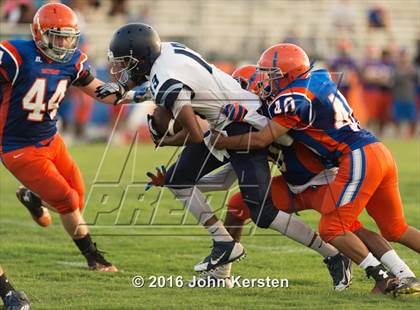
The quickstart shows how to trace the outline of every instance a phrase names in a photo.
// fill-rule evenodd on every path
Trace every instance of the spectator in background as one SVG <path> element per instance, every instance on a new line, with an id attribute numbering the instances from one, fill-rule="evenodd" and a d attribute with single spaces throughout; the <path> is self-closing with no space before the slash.
<path id="1" fill-rule="evenodd" d="M 405 50 L 401 50 L 395 66 L 395 83 L 393 89 L 393 118 L 399 135 L 401 135 L 401 130 L 400 126 L 403 121 L 409 122 L 410 126 L 409 137 L 413 137 L 415 133 L 416 123 L 416 104 L 415 100 L 416 82 L 416 70 L 409 56 Z"/>
<path id="2" fill-rule="evenodd" d="M 125 15 L 127 12 L 126 6 L 127 2 L 126 0 L 111 0 L 111 7 L 109 12 L 108 13 L 109 16 Z"/>
<path id="3" fill-rule="evenodd" d="M 325 57 L 328 47 L 327 41 L 325 37 L 320 37 L 319 32 L 319 28 L 318 24 L 314 23 L 309 27 L 310 31 L 308 36 L 304 39 L 303 39 L 301 43 L 304 49 L 307 53 L 309 58 L 314 61 L 324 61 Z"/>
<path id="4" fill-rule="evenodd" d="M 339 89 L 344 96 L 344 97 L 348 98 L 349 93 L 352 85 L 351 83 L 354 79 L 358 79 L 358 68 L 355 59 L 351 55 L 352 46 L 349 41 L 342 40 L 338 44 L 337 51 L 338 49 L 338 56 L 330 62 L 329 67 L 330 72 L 332 73 L 332 77 L 338 86 Z"/>
<path id="5" fill-rule="evenodd" d="M 340 32 L 351 32 L 355 29 L 356 12 L 350 0 L 340 0 L 332 9 L 330 13 L 330 20 L 332 21 L 332 25 Z"/>
<path id="6" fill-rule="evenodd" d="M 149 9 L 147 6 L 143 6 L 138 12 L 130 12 L 130 14 L 128 20 L 129 23 L 143 23 L 151 25 L 153 24 L 153 22 L 151 18 Z"/>
<path id="7" fill-rule="evenodd" d="M 417 116 L 416 114 L 417 121 L 420 120 L 420 40 L 418 40 L 417 43 L 417 55 L 415 60 L 416 76 L 416 106 Z"/>
<path id="8" fill-rule="evenodd" d="M 392 62 L 389 58 L 389 52 L 385 50 L 382 53 L 382 57 L 380 57 L 380 50 L 373 46 L 368 46 L 367 50 L 366 60 L 362 70 L 362 77 L 364 89 L 363 94 L 369 118 L 368 125 L 372 130 L 377 129 L 379 135 L 381 135 L 385 126 L 390 121 L 390 112 L 392 101 L 392 88 L 394 80 L 394 66 Z"/>
<path id="9" fill-rule="evenodd" d="M 369 29 L 388 29 L 389 25 L 389 15 L 387 9 L 383 6 L 378 4 L 374 6 L 368 10 L 368 23 Z"/>
<path id="10" fill-rule="evenodd" d="M 292 28 L 287 31 L 287 35 L 282 41 L 283 43 L 287 43 L 294 44 L 299 46 L 302 45 L 300 41 L 299 36 L 296 29 L 294 28 Z"/>
<path id="11" fill-rule="evenodd" d="M 363 91 L 361 85 L 361 81 L 359 69 L 355 59 L 352 56 L 352 46 L 350 42 L 342 39 L 337 46 L 338 56 L 329 63 L 329 68 L 332 78 L 337 84 L 340 91 L 344 96 L 353 110 L 354 114 L 362 125 L 365 125 L 367 120 L 366 109 L 363 98 Z"/>
<path id="12" fill-rule="evenodd" d="M 382 51 L 381 63 L 380 61 L 381 69 L 381 91 L 380 104 L 383 108 L 382 121 L 380 124 L 380 131 L 383 131 L 385 125 L 390 123 L 392 116 L 393 94 L 393 89 L 395 81 L 395 59 L 388 48 Z"/>
<path id="13" fill-rule="evenodd" d="M 90 119 L 94 101 L 94 99 L 75 87 L 70 88 L 61 104 L 60 103 L 59 113 L 61 124 L 61 131 L 66 142 L 70 144 L 73 142 L 73 135 L 79 142 L 85 140 L 86 140 L 85 131 L 86 133 L 86 128 Z M 83 33 L 80 37 L 79 48 L 82 52 L 88 54 L 88 43 Z"/>
<path id="14" fill-rule="evenodd" d="M 6 22 L 13 23 L 31 23 L 33 18 L 34 13 L 33 0 L 5 0 L 1 14 L 2 18 L 6 19 Z"/>

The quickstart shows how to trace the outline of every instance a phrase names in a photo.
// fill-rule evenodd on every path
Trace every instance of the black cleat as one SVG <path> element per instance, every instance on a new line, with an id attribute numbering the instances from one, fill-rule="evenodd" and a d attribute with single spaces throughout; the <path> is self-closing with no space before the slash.
<path id="1" fill-rule="evenodd" d="M 366 269 L 366 273 L 368 278 L 372 277 L 376 282 L 374 287 L 371 292 L 373 294 L 380 294 L 378 293 L 386 294 L 391 292 L 395 292 L 395 290 L 399 284 L 398 278 L 388 272 L 384 266 L 381 264 L 376 267 L 371 266 Z"/>
<path id="2" fill-rule="evenodd" d="M 327 266 L 330 274 L 333 280 L 333 287 L 335 291 L 342 291 L 349 287 L 352 279 L 351 260 L 342 254 L 340 253 L 336 255 L 331 257 L 326 257 L 323 261 Z"/>
<path id="3" fill-rule="evenodd" d="M 420 294 L 420 280 L 415 277 L 409 277 L 405 278 L 401 278 L 399 285 L 395 288 L 394 292 L 394 296 L 396 296 L 402 294 L 406 294 L 415 295 Z"/>
<path id="4" fill-rule="evenodd" d="M 26 295 L 23 291 L 10 291 L 6 296 L 4 301 L 4 305 L 3 309 L 6 310 L 29 310 L 30 306 L 29 301 Z"/>
<path id="5" fill-rule="evenodd" d="M 194 270 L 197 272 L 206 272 L 215 269 L 220 266 L 227 264 L 231 262 L 239 260 L 245 256 L 245 252 L 243 246 L 239 243 L 233 240 L 226 242 L 221 242 L 213 241 L 213 246 L 211 254 L 204 259 L 203 261 L 196 265 L 195 264 Z"/>
<path id="6" fill-rule="evenodd" d="M 105 272 L 117 272 L 118 270 L 114 265 L 106 260 L 104 256 L 102 255 L 105 253 L 96 249 L 96 243 L 94 243 L 95 247 L 95 251 L 90 252 L 86 253 L 83 253 L 87 261 L 89 270 L 95 270 Z"/>
<path id="7" fill-rule="evenodd" d="M 50 225 L 52 221 L 51 215 L 49 213 L 48 209 L 42 206 L 42 202 L 41 199 L 27 188 L 22 186 L 21 186 L 16 190 L 16 195 L 18 199 L 27 209 L 30 213 L 34 221 L 42 227 L 46 227 Z"/>

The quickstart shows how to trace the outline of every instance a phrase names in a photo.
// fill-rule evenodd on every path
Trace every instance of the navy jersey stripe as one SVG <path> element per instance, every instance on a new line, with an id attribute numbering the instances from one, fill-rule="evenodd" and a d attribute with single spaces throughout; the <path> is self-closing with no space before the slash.
<path id="1" fill-rule="evenodd" d="M 197 62 L 203 67 L 211 74 L 213 73 L 212 67 L 201 58 L 198 56 L 192 53 L 187 50 L 183 49 L 174 49 L 175 54 L 182 54 L 193 59 Z"/>
<path id="2" fill-rule="evenodd" d="M 161 87 L 160 87 L 158 92 L 156 95 L 156 103 L 169 109 L 173 106 L 174 102 L 177 100 L 179 92 L 181 91 L 183 87 L 183 83 L 175 79 L 170 79 L 166 81 L 165 81 Z"/>

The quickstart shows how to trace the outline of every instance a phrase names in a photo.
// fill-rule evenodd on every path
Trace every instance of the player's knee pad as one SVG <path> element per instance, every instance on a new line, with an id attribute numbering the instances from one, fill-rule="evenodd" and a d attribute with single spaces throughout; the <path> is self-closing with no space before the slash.
<path id="1" fill-rule="evenodd" d="M 228 203 L 228 212 L 237 218 L 243 221 L 244 221 L 250 218 L 250 214 L 249 209 L 247 205 L 244 201 L 240 192 L 236 192 L 229 200 Z"/>
<path id="2" fill-rule="evenodd" d="M 65 214 L 70 213 L 76 210 L 80 209 L 79 197 L 78 193 L 74 190 L 71 190 L 63 199 L 63 200 L 56 202 L 52 202 L 50 203 L 52 207 L 56 209 L 57 212 L 61 214 Z"/>

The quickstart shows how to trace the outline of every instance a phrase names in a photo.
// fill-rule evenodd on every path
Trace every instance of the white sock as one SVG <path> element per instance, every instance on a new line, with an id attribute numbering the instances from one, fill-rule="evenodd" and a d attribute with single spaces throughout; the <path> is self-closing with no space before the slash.
<path id="1" fill-rule="evenodd" d="M 309 225 L 298 219 L 294 216 L 290 214 L 280 211 L 276 217 L 270 225 L 270 229 L 271 228 L 300 243 L 305 246 L 310 248 L 314 250 L 324 257 L 329 256 L 335 256 L 339 252 L 332 246 L 322 241 L 322 240 L 317 234 Z M 314 241 L 314 236 L 316 237 Z"/>
<path id="2" fill-rule="evenodd" d="M 369 251 L 369 253 L 365 258 L 359 265 L 359 266 L 365 270 L 369 267 L 371 266 L 374 267 L 380 265 L 380 263 Z"/>
<path id="3" fill-rule="evenodd" d="M 396 250 L 390 250 L 383 255 L 380 260 L 387 267 L 388 267 L 391 272 L 400 279 L 403 278 L 411 277 L 415 277 L 415 275 L 412 271 L 398 255 L 395 251 Z"/>
<path id="4" fill-rule="evenodd" d="M 212 236 L 213 240 L 218 242 L 221 241 L 232 241 L 233 239 L 226 229 L 222 222 L 219 220 L 214 224 L 212 225 L 207 227 L 207 229 L 210 235 Z"/>
<path id="5" fill-rule="evenodd" d="M 208 204 L 200 190 L 195 187 L 191 188 L 183 189 L 177 189 L 169 188 L 175 195 L 188 209 L 199 222 L 203 225 L 209 219 L 215 214 Z M 207 229 L 210 234 L 215 241 L 232 241 L 233 239 L 228 232 L 220 220 L 215 223 L 211 226 L 207 227 Z"/>
<path id="6" fill-rule="evenodd" d="M 311 244 L 308 245 L 308 247 L 314 250 L 324 257 L 332 257 L 338 254 L 339 254 L 339 252 L 335 247 L 330 244 L 323 241 L 319 235 L 315 232 L 312 240 L 313 240 Z"/>
<path id="7" fill-rule="evenodd" d="M 231 271 L 232 263 L 231 263 L 218 267 L 215 271 L 214 269 L 213 274 L 216 278 L 220 279 L 229 278 L 231 275 Z"/>
<path id="8" fill-rule="evenodd" d="M 192 188 L 180 189 L 169 188 L 174 194 L 200 223 L 203 224 L 215 214 L 208 204 L 200 190 L 195 187 Z"/>

